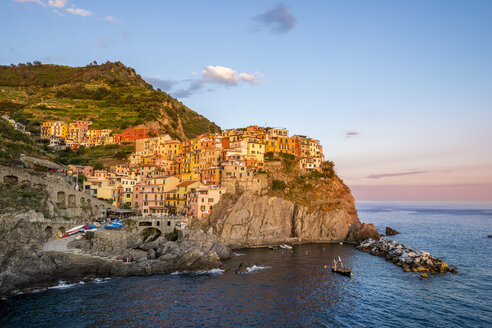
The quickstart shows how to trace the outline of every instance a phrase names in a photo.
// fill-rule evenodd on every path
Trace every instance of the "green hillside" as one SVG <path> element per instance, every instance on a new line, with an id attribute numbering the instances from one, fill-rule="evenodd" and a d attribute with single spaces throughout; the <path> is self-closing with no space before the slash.
<path id="1" fill-rule="evenodd" d="M 151 122 L 158 122 L 161 130 L 178 139 L 192 138 L 203 133 L 220 131 L 219 127 L 160 90 L 155 90 L 132 69 L 119 62 L 108 62 L 100 65 L 92 64 L 82 67 L 73 67 L 57 65 L 47 65 L 36 62 L 32 63 L 6 66 L 0 66 L 0 113 L 8 113 L 11 117 L 24 124 L 33 132 L 39 131 L 40 123 L 47 120 L 90 120 L 94 123 L 92 127 L 98 129 L 108 128 L 118 132 L 128 127 Z"/>

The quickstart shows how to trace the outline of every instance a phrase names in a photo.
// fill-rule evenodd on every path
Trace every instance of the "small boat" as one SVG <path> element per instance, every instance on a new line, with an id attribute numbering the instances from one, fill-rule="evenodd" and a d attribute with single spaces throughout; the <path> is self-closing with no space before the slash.
<path id="1" fill-rule="evenodd" d="M 66 230 L 66 235 L 70 235 L 69 236 L 74 234 L 80 231 L 84 226 L 85 225 L 79 225 L 81 226 L 77 226 L 67 231 Z"/>
<path id="2" fill-rule="evenodd" d="M 108 230 L 113 229 L 118 229 L 122 228 L 125 223 L 116 220 L 114 221 L 113 221 L 107 225 L 104 226 L 104 228 Z"/>
<path id="3" fill-rule="evenodd" d="M 340 267 L 331 266 L 331 271 L 345 276 L 351 277 L 352 275 L 351 269 Z"/>
<path id="4" fill-rule="evenodd" d="M 492 234 L 490 234 L 489 233 L 488 238 L 492 238 Z"/>
<path id="5" fill-rule="evenodd" d="M 277 250 L 277 246 L 268 246 L 269 249 L 273 250 Z"/>
<path id="6" fill-rule="evenodd" d="M 292 246 L 285 244 L 283 244 L 279 246 L 280 248 L 285 249 L 292 249 Z"/>

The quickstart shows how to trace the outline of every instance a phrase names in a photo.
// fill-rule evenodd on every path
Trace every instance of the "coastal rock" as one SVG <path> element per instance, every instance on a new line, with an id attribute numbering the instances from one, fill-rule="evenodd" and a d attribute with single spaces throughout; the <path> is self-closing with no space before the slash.
<path id="1" fill-rule="evenodd" d="M 235 271 L 236 274 L 241 274 L 249 272 L 249 268 L 253 266 L 253 265 L 249 263 L 245 263 L 241 262 L 238 267 Z"/>
<path id="2" fill-rule="evenodd" d="M 420 251 L 415 251 L 393 241 L 389 241 L 385 239 L 369 239 L 360 243 L 356 248 L 360 250 L 375 255 L 383 257 L 388 261 L 390 261 L 399 266 L 406 272 L 413 271 L 411 272 L 445 273 L 447 272 L 456 273 L 456 269 L 448 266 L 448 264 L 441 259 L 432 257 L 429 253 Z"/>
<path id="3" fill-rule="evenodd" d="M 399 234 L 399 232 L 389 227 L 386 227 L 385 232 L 387 236 Z"/>

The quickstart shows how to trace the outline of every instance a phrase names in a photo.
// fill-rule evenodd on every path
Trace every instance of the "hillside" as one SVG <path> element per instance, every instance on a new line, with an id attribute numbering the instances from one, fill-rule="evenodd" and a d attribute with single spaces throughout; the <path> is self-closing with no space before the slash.
<path id="1" fill-rule="evenodd" d="M 19 159 L 21 153 L 35 155 L 47 159 L 53 160 L 56 156 L 47 148 L 47 144 L 42 141 L 44 140 L 36 140 L 21 132 L 16 130 L 4 120 L 0 118 L 0 165 L 5 164 L 13 160 Z"/>
<path id="2" fill-rule="evenodd" d="M 117 132 L 134 125 L 158 121 L 161 130 L 178 139 L 192 138 L 203 133 L 220 131 L 219 127 L 160 90 L 155 90 L 132 69 L 119 62 L 108 62 L 100 65 L 92 64 L 82 67 L 73 67 L 57 65 L 47 65 L 37 62 L 25 64 L 0 66 L 0 113 L 9 113 L 11 117 L 24 124 L 33 132 L 39 131 L 40 123 L 47 120 L 90 120 L 94 122 L 92 127 L 98 129 L 111 129 Z"/>

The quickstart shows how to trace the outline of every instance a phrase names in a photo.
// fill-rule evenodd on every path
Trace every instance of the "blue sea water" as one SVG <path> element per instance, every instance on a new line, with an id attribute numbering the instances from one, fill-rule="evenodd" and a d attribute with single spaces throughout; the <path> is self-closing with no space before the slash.
<path id="1" fill-rule="evenodd" d="M 349 245 L 305 245 L 294 247 L 293 251 L 261 249 L 242 250 L 225 264 L 234 268 L 241 262 L 257 263 L 259 267 L 247 274 L 237 275 L 232 271 L 142 277 L 118 278 L 55 288 L 35 293 L 19 295 L 0 301 L 0 327 L 165 327 L 169 326 L 198 327 L 447 327 L 492 327 L 492 238 L 486 238 L 492 231 L 492 205 L 473 204 L 388 203 L 359 203 L 357 207 L 362 222 L 373 222 L 381 232 L 387 225 L 402 233 L 391 238 L 415 249 L 427 251 L 457 267 L 459 273 L 441 275 L 422 281 L 416 273 L 407 273 L 384 259 L 361 252 Z M 353 279 L 337 275 L 324 268 L 333 258 L 339 256 L 354 271 Z"/>

